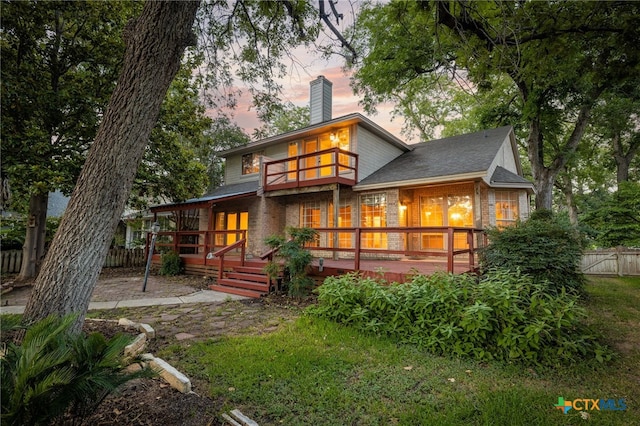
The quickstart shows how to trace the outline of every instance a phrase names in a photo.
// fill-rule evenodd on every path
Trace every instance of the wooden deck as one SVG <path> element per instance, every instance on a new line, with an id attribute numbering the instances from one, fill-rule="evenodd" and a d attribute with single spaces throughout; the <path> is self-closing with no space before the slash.
<path id="1" fill-rule="evenodd" d="M 447 258 L 439 258 L 432 258 L 416 259 L 404 258 L 396 260 L 374 259 L 361 259 L 359 270 L 364 276 L 380 277 L 390 282 L 406 282 L 410 276 L 418 273 L 428 275 L 438 272 L 447 272 Z M 323 259 L 322 272 L 320 268 L 320 258 L 313 258 L 310 275 L 318 282 L 329 276 L 335 276 L 356 271 L 353 259 L 341 259 L 337 260 Z M 219 258 L 205 259 L 201 255 L 194 254 L 190 255 L 180 255 L 185 264 L 186 273 L 192 275 L 200 275 L 214 277 L 218 276 L 219 266 Z M 454 273 L 458 274 L 469 272 L 469 263 L 466 257 L 460 256 L 454 263 Z M 240 256 L 236 255 L 226 255 L 224 263 L 225 269 L 241 265 Z M 263 267 L 268 262 L 258 259 L 247 259 L 244 264 L 254 267 Z M 160 255 L 154 255 L 153 263 L 160 266 Z"/>

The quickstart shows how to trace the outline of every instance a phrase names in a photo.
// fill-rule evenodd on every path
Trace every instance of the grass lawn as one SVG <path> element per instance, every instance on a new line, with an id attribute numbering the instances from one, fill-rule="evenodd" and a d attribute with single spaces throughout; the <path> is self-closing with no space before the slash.
<path id="1" fill-rule="evenodd" d="M 590 297 L 586 304 L 591 325 L 604 336 L 603 340 L 617 352 L 616 358 L 604 366 L 592 362 L 554 368 L 533 368 L 430 355 L 411 346 L 400 346 L 388 339 L 365 335 L 343 326 L 304 316 L 271 334 L 223 338 L 189 346 L 170 346 L 165 354 L 178 361 L 176 367 L 192 377 L 206 380 L 211 384 L 210 396 L 224 402 L 228 410 L 238 408 L 261 425 L 427 425 L 564 425 L 583 424 L 586 420 L 599 425 L 640 425 L 640 278 L 590 278 L 587 288 Z M 623 411 L 571 410 L 566 414 L 555 408 L 559 397 L 572 401 L 576 399 L 624 399 L 627 408 Z"/>

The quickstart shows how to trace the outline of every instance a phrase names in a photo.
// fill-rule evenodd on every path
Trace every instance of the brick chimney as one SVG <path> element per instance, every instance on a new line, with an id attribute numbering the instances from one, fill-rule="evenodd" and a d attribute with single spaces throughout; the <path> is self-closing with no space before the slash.
<path id="1" fill-rule="evenodd" d="M 332 116 L 332 83 L 323 76 L 319 76 L 316 80 L 311 81 L 310 86 L 310 125 L 316 124 L 331 120 Z"/>

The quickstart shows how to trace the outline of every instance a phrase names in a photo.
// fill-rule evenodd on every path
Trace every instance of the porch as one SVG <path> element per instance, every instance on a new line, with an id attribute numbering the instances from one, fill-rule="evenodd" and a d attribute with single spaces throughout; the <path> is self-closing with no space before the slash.
<path id="1" fill-rule="evenodd" d="M 325 277 L 358 271 L 367 276 L 381 277 L 390 282 L 404 282 L 413 274 L 432 274 L 436 272 L 463 273 L 475 271 L 478 264 L 478 250 L 486 245 L 486 238 L 483 229 L 447 227 L 397 227 L 355 228 L 316 228 L 319 238 L 307 247 L 314 257 L 310 274 L 319 285 Z M 274 253 L 268 252 L 259 257 L 246 255 L 247 232 L 243 230 L 228 231 L 176 231 L 159 233 L 153 256 L 153 263 L 160 265 L 162 252 L 176 251 L 183 260 L 186 273 L 214 277 L 221 283 L 228 275 L 250 273 L 258 275 Z M 261 278 L 256 281 L 263 283 L 259 287 L 247 284 L 250 290 L 265 293 L 271 291 L 272 283 Z M 243 292 L 234 294 L 254 295 Z"/>

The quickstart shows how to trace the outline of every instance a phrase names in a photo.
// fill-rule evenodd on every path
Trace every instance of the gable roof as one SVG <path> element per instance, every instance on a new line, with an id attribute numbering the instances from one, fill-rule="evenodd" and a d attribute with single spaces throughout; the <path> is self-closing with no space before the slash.
<path id="1" fill-rule="evenodd" d="M 495 170 L 490 179 L 490 184 L 494 187 L 503 187 L 507 188 L 511 187 L 516 188 L 521 188 L 525 187 L 531 189 L 533 192 L 534 188 L 532 183 L 526 179 L 498 165 Z"/>
<path id="2" fill-rule="evenodd" d="M 328 130 L 329 127 L 344 126 L 354 124 L 358 124 L 405 152 L 412 150 L 412 146 L 406 144 L 401 140 L 360 113 L 354 113 L 292 131 L 253 142 L 243 146 L 224 151 L 219 155 L 226 157 L 233 155 L 249 153 L 285 142 L 297 140 L 311 136 L 317 135 Z"/>
<path id="3" fill-rule="evenodd" d="M 391 185 L 402 186 L 448 180 L 479 178 L 483 177 L 488 178 L 487 174 L 495 158 L 505 141 L 511 138 L 512 126 L 505 126 L 499 128 L 445 138 L 413 145 L 413 150 L 403 154 L 364 179 L 353 188 L 357 190 L 380 188 Z"/>

